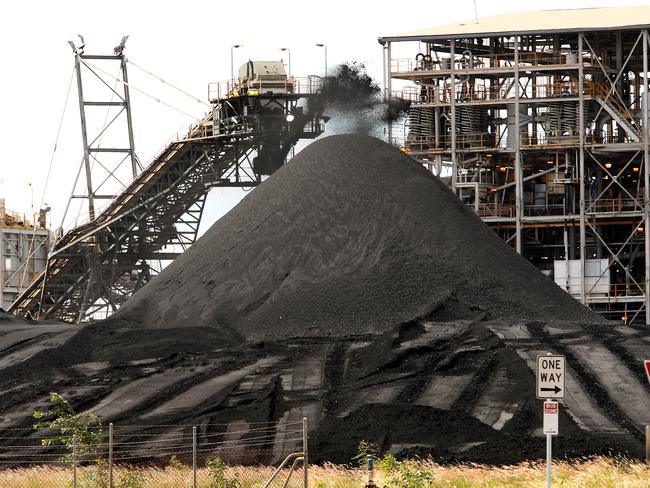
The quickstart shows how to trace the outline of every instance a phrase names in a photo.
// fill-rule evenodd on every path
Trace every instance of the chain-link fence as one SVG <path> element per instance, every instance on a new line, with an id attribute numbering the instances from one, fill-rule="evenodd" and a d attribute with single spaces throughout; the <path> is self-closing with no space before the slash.
<path id="1" fill-rule="evenodd" d="M 58 429 L 14 429 L 2 432 L 0 442 L 0 488 L 186 488 L 266 488 L 285 487 L 298 488 L 307 486 L 307 420 L 265 423 L 252 423 L 236 421 L 225 424 L 181 425 L 110 425 L 79 434 Z"/>

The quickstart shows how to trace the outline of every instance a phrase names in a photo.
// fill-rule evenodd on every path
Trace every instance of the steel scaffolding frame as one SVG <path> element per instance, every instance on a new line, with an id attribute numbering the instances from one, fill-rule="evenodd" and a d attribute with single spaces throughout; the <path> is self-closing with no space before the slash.
<path id="1" fill-rule="evenodd" d="M 122 179 L 135 177 L 141 168 L 135 152 L 130 101 L 130 94 L 126 58 L 122 53 L 114 55 L 88 55 L 83 53 L 83 49 L 76 48 L 74 52 L 75 56 L 75 68 L 80 116 L 83 151 L 83 164 L 87 191 L 83 194 L 75 194 L 74 189 L 71 199 L 87 199 L 89 220 L 94 220 L 96 211 L 95 199 L 112 200 L 124 186 Z M 89 110 L 117 108 L 117 113 L 113 114 L 107 113 L 106 123 L 99 129 L 89 135 L 91 127 L 88 122 Z M 110 65 L 118 65 L 114 86 L 110 85 L 105 76 L 89 63 L 91 61 L 100 62 Z M 99 83 L 101 89 L 92 95 L 103 99 L 86 100 L 84 90 L 87 76 Z M 103 139 L 113 128 L 120 130 L 120 123 L 122 132 L 119 142 L 106 143 Z M 124 155 L 119 162 L 102 160 L 105 155 Z M 123 166 L 126 161 L 130 163 L 130 172 L 125 174 Z M 99 183 L 93 180 L 93 176 L 97 177 L 100 172 L 103 177 Z"/>
<path id="2" fill-rule="evenodd" d="M 647 92 L 649 26 L 638 28 L 605 29 L 588 32 L 559 28 L 549 32 L 511 32 L 496 34 L 412 36 L 379 38 L 383 46 L 386 97 L 399 97 L 412 102 L 402 142 L 406 151 L 439 175 L 447 168 L 451 188 L 497 232 L 519 252 L 550 273 L 549 264 L 556 260 L 580 260 L 580 301 L 614 318 L 629 322 L 641 319 L 650 326 L 650 234 L 648 227 L 649 154 Z M 418 56 L 407 60 L 391 59 L 394 43 L 418 41 L 424 48 Z M 607 268 L 587 280 L 586 271 L 590 259 L 607 259 Z M 608 294 L 595 293 L 596 288 L 612 279 Z M 414 83 L 394 92 L 393 80 Z M 537 187 L 544 187 L 545 202 L 538 202 Z M 558 194 L 548 195 L 552 185 Z"/>

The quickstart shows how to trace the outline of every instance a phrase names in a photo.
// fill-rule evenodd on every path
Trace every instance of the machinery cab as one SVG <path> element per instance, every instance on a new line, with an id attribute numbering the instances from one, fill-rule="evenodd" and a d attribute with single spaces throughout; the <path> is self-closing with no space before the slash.
<path id="1" fill-rule="evenodd" d="M 252 96 L 282 94 L 293 93 L 293 87 L 292 81 L 287 75 L 283 63 L 279 61 L 254 61 L 250 60 L 239 68 L 237 84 L 233 88 L 232 96 L 245 95 Z"/>

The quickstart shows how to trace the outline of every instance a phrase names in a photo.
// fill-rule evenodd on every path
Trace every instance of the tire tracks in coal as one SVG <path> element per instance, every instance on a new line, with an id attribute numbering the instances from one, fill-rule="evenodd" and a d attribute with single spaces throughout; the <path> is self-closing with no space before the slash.
<path id="1" fill-rule="evenodd" d="M 643 442 L 645 437 L 644 434 L 616 403 L 598 379 L 584 368 L 577 357 L 555 336 L 544 331 L 544 324 L 535 322 L 527 324 L 528 329 L 534 338 L 539 340 L 542 344 L 547 345 L 557 353 L 565 356 L 567 362 L 574 371 L 581 386 L 601 410 L 606 413 L 612 422 L 620 426 L 630 433 L 638 441 Z M 609 347 L 602 342 L 599 337 L 595 337 L 600 345 L 610 350 Z M 581 335 L 569 334 L 562 337 L 566 339 L 572 336 L 577 337 L 585 337 Z"/>

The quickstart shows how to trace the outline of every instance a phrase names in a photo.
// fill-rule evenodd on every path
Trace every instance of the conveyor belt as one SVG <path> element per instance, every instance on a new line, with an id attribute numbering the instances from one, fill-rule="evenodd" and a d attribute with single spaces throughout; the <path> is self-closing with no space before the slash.
<path id="1" fill-rule="evenodd" d="M 17 315 L 57 319 L 74 322 L 93 316 L 101 309 L 110 314 L 137 289 L 147 282 L 155 271 L 150 266 L 151 261 L 170 261 L 195 240 L 207 192 L 214 186 L 255 186 L 260 180 L 259 174 L 238 170 L 245 160 L 250 164 L 250 154 L 258 149 L 265 136 L 254 126 L 213 131 L 213 114 L 208 114 L 193 127 L 184 138 L 168 144 L 153 160 L 94 220 L 73 229 L 56 242 L 46 268 L 14 302 L 9 310 Z M 295 143 L 300 133 L 290 143 Z"/>

